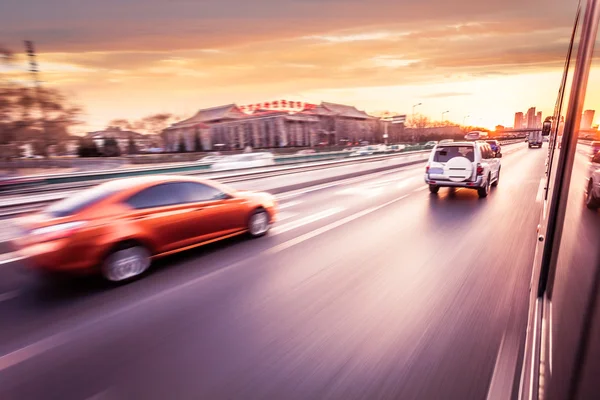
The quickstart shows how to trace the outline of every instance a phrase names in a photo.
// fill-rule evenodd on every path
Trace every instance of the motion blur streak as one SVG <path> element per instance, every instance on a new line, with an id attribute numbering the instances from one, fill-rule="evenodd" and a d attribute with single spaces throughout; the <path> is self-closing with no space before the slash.
<path id="1" fill-rule="evenodd" d="M 478 399 L 487 395 L 503 336 L 525 335 L 528 293 L 540 204 L 536 200 L 546 152 L 527 151 L 525 143 L 502 159 L 502 180 L 486 199 L 478 199 L 475 191 L 442 189 L 437 197 L 421 190 L 423 169 L 412 168 L 383 173 L 367 181 L 359 181 L 299 194 L 286 209 L 297 214 L 285 224 L 341 206 L 344 211 L 304 224 L 292 230 L 255 241 L 233 239 L 171 257 L 160 262 L 146 278 L 111 290 L 97 280 L 70 283 L 59 288 L 45 285 L 25 275 L 20 296 L 0 303 L 0 399 L 85 399 L 108 390 L 107 398 L 173 399 L 202 398 L 327 398 Z M 368 192 L 384 188 L 377 197 Z M 21 353 L 17 363 L 8 360 Z"/>

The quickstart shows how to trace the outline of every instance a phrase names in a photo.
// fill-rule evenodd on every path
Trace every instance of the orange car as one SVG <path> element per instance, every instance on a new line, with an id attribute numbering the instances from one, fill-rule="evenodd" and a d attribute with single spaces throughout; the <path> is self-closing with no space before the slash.
<path id="1" fill-rule="evenodd" d="M 39 213 L 21 218 L 18 223 L 24 233 L 15 243 L 21 256 L 27 257 L 31 268 L 48 272 L 63 272 L 78 273 L 99 271 L 109 281 L 123 281 L 143 273 L 149 268 L 152 259 L 156 258 L 247 232 L 253 237 L 265 235 L 276 218 L 277 206 L 275 198 L 271 194 L 236 191 L 218 183 L 189 177 L 157 176 L 115 180 L 78 193 L 53 204 Z"/>

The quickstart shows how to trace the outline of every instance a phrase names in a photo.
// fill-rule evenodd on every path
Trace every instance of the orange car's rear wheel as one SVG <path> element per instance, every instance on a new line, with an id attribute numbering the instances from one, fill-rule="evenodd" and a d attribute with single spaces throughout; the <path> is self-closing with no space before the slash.
<path id="1" fill-rule="evenodd" d="M 148 269 L 151 263 L 151 253 L 143 246 L 136 243 L 125 243 L 116 247 L 105 259 L 101 269 L 102 274 L 105 279 L 114 282 L 121 282 L 129 280 L 142 274 Z"/>

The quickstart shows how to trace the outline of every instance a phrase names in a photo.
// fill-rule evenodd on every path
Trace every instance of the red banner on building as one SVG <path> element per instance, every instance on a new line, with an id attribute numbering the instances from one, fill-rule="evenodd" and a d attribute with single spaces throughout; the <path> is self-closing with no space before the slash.
<path id="1" fill-rule="evenodd" d="M 318 105 L 298 101 L 278 100 L 276 101 L 266 102 L 240 106 L 239 107 L 240 110 L 246 113 L 251 114 L 251 113 L 263 110 L 276 111 L 281 111 L 293 113 L 299 112 L 307 110 L 314 109 Z"/>

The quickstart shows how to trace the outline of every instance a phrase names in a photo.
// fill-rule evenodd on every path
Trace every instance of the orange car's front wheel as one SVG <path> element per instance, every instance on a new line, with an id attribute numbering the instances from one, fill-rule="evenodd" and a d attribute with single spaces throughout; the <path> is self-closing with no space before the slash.
<path id="1" fill-rule="evenodd" d="M 248 230 L 249 234 L 253 237 L 259 237 L 265 235 L 268 231 L 270 227 L 269 220 L 269 216 L 266 210 L 262 209 L 258 209 L 250 216 L 248 224 Z"/>

